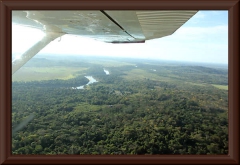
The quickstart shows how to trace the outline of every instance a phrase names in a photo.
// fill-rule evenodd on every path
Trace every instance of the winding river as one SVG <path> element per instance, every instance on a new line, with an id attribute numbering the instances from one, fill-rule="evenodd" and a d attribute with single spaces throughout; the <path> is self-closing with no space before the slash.
<path id="1" fill-rule="evenodd" d="M 75 89 L 84 89 L 84 86 L 87 85 L 97 82 L 99 82 L 91 76 L 84 76 L 90 81 L 86 84 L 75 88 Z M 72 87 L 73 88 L 74 90 L 74 87 Z"/>
<path id="2" fill-rule="evenodd" d="M 108 70 L 104 69 L 104 72 L 107 74 L 105 75 L 109 75 L 110 74 Z"/>
<path id="3" fill-rule="evenodd" d="M 76 87 L 72 87 L 72 89 L 84 89 L 84 86 L 87 85 L 98 82 L 98 81 L 91 76 L 84 76 L 90 81 L 86 84 L 81 86 Z M 109 71 L 104 69 L 104 71 L 106 74 L 107 75 L 111 74 L 109 72 Z"/>

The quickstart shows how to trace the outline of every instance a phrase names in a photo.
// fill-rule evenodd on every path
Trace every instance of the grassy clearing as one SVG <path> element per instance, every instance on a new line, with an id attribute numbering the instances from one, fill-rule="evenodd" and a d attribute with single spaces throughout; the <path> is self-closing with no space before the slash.
<path id="1" fill-rule="evenodd" d="M 211 84 L 212 85 L 217 88 L 219 89 L 228 90 L 228 85 L 223 85 Z"/>
<path id="2" fill-rule="evenodd" d="M 83 104 L 79 104 L 79 105 L 75 107 L 75 111 L 80 112 L 85 112 L 83 111 L 89 112 L 90 110 L 93 111 L 99 110 L 101 108 L 105 106 L 101 105 L 91 105 L 87 103 L 81 103 Z"/>
<path id="3" fill-rule="evenodd" d="M 87 68 L 75 67 L 71 67 L 59 66 L 57 67 L 23 67 L 16 72 L 12 77 L 12 81 L 36 81 L 45 80 L 60 79 L 64 79 L 64 80 L 68 79 L 73 78 L 77 75 L 76 73 L 77 71 L 79 76 L 81 73 L 84 74 L 84 71 L 88 69 Z"/>
<path id="4" fill-rule="evenodd" d="M 185 82 L 185 83 L 193 85 L 202 86 L 203 87 L 207 85 L 208 84 L 201 83 L 197 83 L 189 82 Z"/>

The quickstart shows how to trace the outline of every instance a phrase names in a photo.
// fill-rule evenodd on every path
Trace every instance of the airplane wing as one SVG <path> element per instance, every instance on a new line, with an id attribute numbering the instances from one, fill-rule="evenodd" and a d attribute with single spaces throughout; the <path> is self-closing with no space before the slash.
<path id="1" fill-rule="evenodd" d="M 97 40 L 113 43 L 120 43 L 143 42 L 150 39 L 159 38 L 170 35 L 172 34 L 193 16 L 198 11 L 182 10 L 145 11 L 109 11 L 105 10 L 95 11 L 76 11 L 69 11 L 12 11 L 12 21 L 16 23 L 44 30 L 52 31 L 66 34 L 70 34 L 83 36 L 93 38 Z M 52 29 L 46 29 L 47 26 L 55 27 Z"/>
<path id="2" fill-rule="evenodd" d="M 193 16 L 198 11 L 194 10 L 174 10 L 148 11 L 150 10 L 142 11 L 128 11 L 96 10 L 92 11 L 88 10 L 72 10 L 68 11 L 64 10 L 54 10 L 20 11 L 16 10 L 12 12 L 12 22 L 18 24 L 40 29 L 46 32 L 46 36 L 23 54 L 21 59 L 14 60 L 12 66 L 12 74 L 15 72 L 30 59 L 53 40 L 65 34 L 78 35 L 95 39 L 101 41 L 111 43 L 142 43 L 147 40 L 164 37 L 172 34 Z"/>

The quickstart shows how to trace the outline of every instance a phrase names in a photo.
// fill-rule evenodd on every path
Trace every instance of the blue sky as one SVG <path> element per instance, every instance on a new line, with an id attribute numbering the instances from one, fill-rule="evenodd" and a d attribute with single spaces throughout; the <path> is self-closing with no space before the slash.
<path id="1" fill-rule="evenodd" d="M 180 61 L 215 63 L 228 64 L 228 11 L 218 11 L 200 11 L 196 14 L 173 34 L 162 38 L 150 40 L 140 44 L 115 44 L 105 43 L 77 36 L 68 35 L 62 36 L 60 41 L 57 39 L 48 45 L 38 54 L 35 56 L 42 56 L 39 54 L 54 54 L 65 55 L 69 54 L 74 55 L 83 55 L 116 56 L 137 58 L 158 59 Z M 28 28 L 13 24 L 12 34 L 12 42 L 13 54 L 19 56 L 22 54 L 44 36 L 44 33 L 36 29 Z"/>

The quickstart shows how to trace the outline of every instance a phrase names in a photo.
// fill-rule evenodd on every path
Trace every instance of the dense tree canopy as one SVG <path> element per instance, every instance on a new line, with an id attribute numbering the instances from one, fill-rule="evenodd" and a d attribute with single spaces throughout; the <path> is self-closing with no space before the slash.
<path id="1" fill-rule="evenodd" d="M 34 119 L 25 127 L 12 136 L 12 150 L 13 154 L 228 154 L 228 109 L 227 90 L 221 90 L 206 84 L 217 84 L 222 85 L 227 83 L 226 71 L 219 69 L 213 69 L 205 67 L 198 67 L 176 66 L 169 68 L 159 66 L 155 68 L 161 76 L 174 77 L 176 71 L 180 76 L 173 81 L 164 81 L 146 78 L 132 80 L 124 78 L 127 72 L 135 68 L 134 66 L 111 67 L 106 68 L 115 74 L 105 75 L 98 65 L 92 65 L 86 73 L 92 75 L 99 81 L 88 86 L 84 89 L 72 89 L 71 86 L 79 86 L 87 83 L 89 81 L 84 76 L 80 76 L 67 80 L 50 80 L 26 82 L 13 82 L 12 87 L 12 127 L 14 128 L 31 114 L 34 114 Z M 146 64 L 137 64 L 150 73 L 153 67 Z M 203 86 L 184 82 L 188 82 L 203 83 L 207 83 Z"/>

